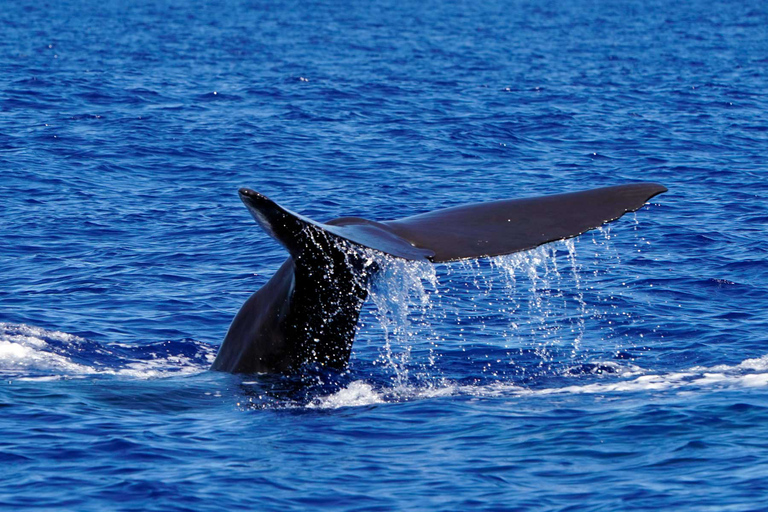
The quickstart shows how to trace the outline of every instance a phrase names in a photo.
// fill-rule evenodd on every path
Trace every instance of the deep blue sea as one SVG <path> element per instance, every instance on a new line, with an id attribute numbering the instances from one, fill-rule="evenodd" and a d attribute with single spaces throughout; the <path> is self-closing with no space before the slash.
<path id="1" fill-rule="evenodd" d="M 0 12 L 0 508 L 79 511 L 346 510 L 758 511 L 768 509 L 768 5 L 763 1 L 406 1 L 348 2 L 5 0 Z M 473 202 L 569 192 L 638 181 L 657 181 L 670 189 L 637 212 L 575 239 L 500 258 L 436 265 L 387 260 L 364 309 L 348 372 L 306 376 L 236 375 L 207 371 L 230 322 L 242 303 L 274 273 L 288 253 L 257 226 L 237 197 L 237 187 L 248 186 L 319 222 L 348 214 L 383 221 Z"/>

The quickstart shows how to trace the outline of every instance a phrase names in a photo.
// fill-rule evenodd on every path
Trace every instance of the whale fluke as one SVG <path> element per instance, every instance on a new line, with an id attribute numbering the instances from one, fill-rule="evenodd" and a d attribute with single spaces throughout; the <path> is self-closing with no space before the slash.
<path id="1" fill-rule="evenodd" d="M 444 262 L 470 258 L 491 257 L 530 249 L 549 242 L 573 237 L 617 219 L 625 213 L 638 210 L 651 198 L 666 191 L 665 187 L 652 183 L 637 183 L 564 194 L 472 204 L 439 210 L 395 220 L 378 222 L 356 217 L 342 217 L 323 224 L 287 210 L 265 196 L 246 188 L 239 189 L 240 197 L 258 223 L 288 250 L 290 257 L 264 287 L 252 295 L 234 318 L 211 369 L 234 372 L 297 372 L 304 364 L 316 364 L 342 370 L 347 365 L 360 310 L 367 297 L 367 282 L 377 269 L 358 251 L 350 250 L 349 244 L 366 247 L 398 258 Z"/>
<path id="2" fill-rule="evenodd" d="M 417 246 L 435 252 L 429 259 L 434 262 L 445 262 L 469 258 L 490 257 L 527 250 L 549 242 L 574 237 L 618 218 L 628 212 L 638 210 L 652 197 L 667 191 L 665 187 L 652 183 L 638 183 L 542 197 L 506 200 L 461 206 L 413 216 L 384 223 L 397 235 Z"/>

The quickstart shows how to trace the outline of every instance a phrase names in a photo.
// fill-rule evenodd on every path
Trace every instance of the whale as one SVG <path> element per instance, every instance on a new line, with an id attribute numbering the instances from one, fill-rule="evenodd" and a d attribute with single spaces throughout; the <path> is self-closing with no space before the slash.
<path id="1" fill-rule="evenodd" d="M 657 183 L 631 183 L 621 185 L 538 197 L 510 199 L 452 207 L 392 220 L 374 221 L 358 217 L 341 217 L 322 223 L 289 210 L 250 188 L 239 188 L 238 195 L 257 223 L 286 249 L 289 256 L 267 283 L 247 299 L 232 321 L 212 365 L 212 370 L 236 373 L 269 373 L 296 374 L 312 366 L 342 371 L 347 367 L 361 309 L 367 298 L 369 281 L 377 274 L 378 266 L 370 251 L 406 260 L 439 263 L 468 259 L 493 257 L 532 249 L 547 243 L 574 237 L 618 219 L 628 212 L 637 211 L 653 197 L 668 190 Z"/>

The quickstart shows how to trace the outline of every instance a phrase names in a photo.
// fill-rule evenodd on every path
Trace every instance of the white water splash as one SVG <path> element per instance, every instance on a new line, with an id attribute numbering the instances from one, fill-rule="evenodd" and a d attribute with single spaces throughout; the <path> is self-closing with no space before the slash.
<path id="1" fill-rule="evenodd" d="M 383 396 L 375 391 L 371 385 L 362 381 L 354 381 L 346 387 L 331 395 L 317 398 L 307 405 L 308 408 L 325 409 L 334 409 L 342 407 L 355 407 L 372 405 L 385 402 Z"/>
<path id="2" fill-rule="evenodd" d="M 408 381 L 413 343 L 426 343 L 430 346 L 427 364 L 431 366 L 435 363 L 433 346 L 435 342 L 433 333 L 429 332 L 430 323 L 427 316 L 434 305 L 431 298 L 437 287 L 437 279 L 434 265 L 427 262 L 411 262 L 387 256 L 378 256 L 379 272 L 369 288 L 369 296 L 376 307 L 375 314 L 383 334 L 383 343 L 378 361 L 393 370 L 393 379 L 398 387 L 404 386 Z"/>
<path id="3" fill-rule="evenodd" d="M 565 323 L 558 321 L 558 317 L 563 317 L 565 305 L 563 276 L 558 269 L 557 250 L 556 245 L 547 245 L 526 252 L 497 257 L 491 260 L 491 264 L 502 272 L 506 289 L 505 299 L 516 306 L 510 316 L 509 332 L 503 332 L 504 338 L 520 338 L 522 334 L 526 334 L 533 340 L 537 355 L 545 362 L 550 361 L 552 357 L 548 350 L 548 346 L 561 344 L 564 340 L 561 332 Z M 524 289 L 518 291 L 518 284 Z"/>
<path id="4" fill-rule="evenodd" d="M 374 308 L 375 325 L 382 331 L 367 336 L 379 344 L 383 340 L 379 363 L 391 371 L 398 386 L 404 386 L 414 377 L 422 381 L 426 375 L 440 378 L 434 363 L 441 357 L 441 348 L 485 344 L 496 353 L 495 363 L 503 363 L 498 358 L 498 349 L 506 349 L 506 365 L 511 366 L 520 350 L 534 349 L 542 368 L 551 365 L 555 356 L 551 349 L 556 346 L 558 353 L 569 350 L 573 360 L 589 351 L 583 349 L 587 318 L 598 317 L 600 313 L 589 308 L 584 295 L 586 289 L 581 266 L 577 264 L 575 240 L 568 240 L 542 246 L 529 251 L 482 260 L 465 260 L 443 265 L 408 261 L 371 252 L 381 269 L 369 290 Z M 427 358 L 414 357 L 414 350 L 429 346 Z M 484 372 L 495 372 L 492 362 L 478 361 Z M 605 244 L 608 239 L 601 231 L 594 238 Z"/>

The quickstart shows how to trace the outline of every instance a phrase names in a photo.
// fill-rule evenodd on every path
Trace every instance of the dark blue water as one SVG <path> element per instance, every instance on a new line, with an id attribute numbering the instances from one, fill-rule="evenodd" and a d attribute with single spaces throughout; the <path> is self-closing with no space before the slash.
<path id="1" fill-rule="evenodd" d="M 9 509 L 106 510 L 334 509 L 353 510 L 764 510 L 768 505 L 768 277 L 768 7 L 761 1 L 539 2 L 133 2 L 3 2 L 0 19 L 0 507 Z M 349 372 L 287 377 L 221 374 L 207 371 L 230 321 L 246 298 L 269 278 L 287 254 L 252 221 L 236 196 L 237 187 L 250 186 L 296 211 L 322 221 L 346 214 L 385 220 L 470 202 L 565 192 L 634 181 L 659 181 L 671 190 L 608 228 L 523 255 L 433 267 L 389 262 L 363 313 Z"/>

